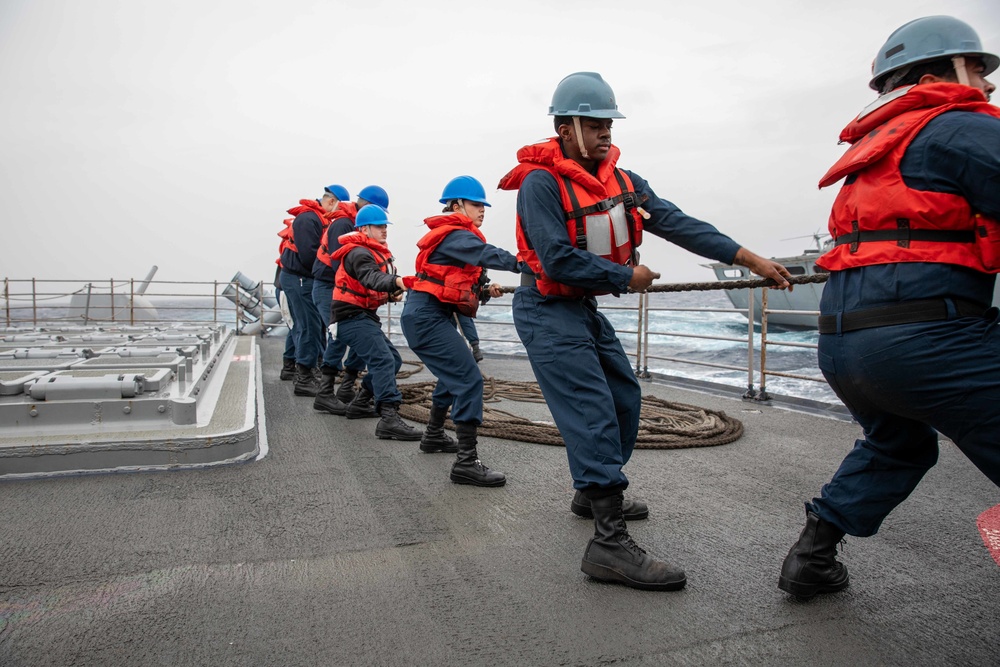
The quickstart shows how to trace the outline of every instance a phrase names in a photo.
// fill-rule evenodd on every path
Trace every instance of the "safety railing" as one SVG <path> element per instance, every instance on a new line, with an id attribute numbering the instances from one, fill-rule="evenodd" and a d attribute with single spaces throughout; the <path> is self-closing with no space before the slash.
<path id="1" fill-rule="evenodd" d="M 238 281 L 162 281 L 126 279 L 83 280 L 79 281 L 3 278 L 2 316 L 5 327 L 36 326 L 48 323 L 90 325 L 101 324 L 142 325 L 160 322 L 195 321 L 233 324 L 238 331 L 247 323 L 245 300 L 238 299 L 234 302 L 224 297 L 226 290 L 241 290 Z"/>
<path id="2" fill-rule="evenodd" d="M 748 300 L 747 308 L 734 308 L 658 306 L 649 304 L 649 295 L 643 295 L 641 309 L 644 324 L 637 356 L 636 374 L 640 377 L 649 377 L 651 363 L 662 362 L 742 372 L 746 374 L 746 387 L 743 397 L 761 402 L 771 400 L 767 389 L 768 378 L 784 378 L 807 381 L 825 385 L 826 381 L 821 377 L 788 372 L 768 367 L 768 351 L 772 348 L 793 348 L 816 350 L 817 343 L 777 340 L 768 334 L 768 315 L 793 314 L 800 316 L 819 316 L 819 311 L 789 310 L 772 310 L 767 307 L 767 288 L 760 288 L 760 324 L 755 323 L 755 316 L 758 311 L 753 293 Z M 738 313 L 746 317 L 746 335 L 732 336 L 685 332 L 667 329 L 655 329 L 649 326 L 650 314 L 655 312 L 674 313 Z M 724 363 L 695 359 L 686 356 L 658 354 L 652 351 L 651 339 L 686 338 L 727 342 L 742 345 L 745 349 L 745 364 Z"/>
<path id="3" fill-rule="evenodd" d="M 819 316 L 818 311 L 769 309 L 767 305 L 768 288 L 746 286 L 763 280 L 656 286 L 660 292 L 683 292 L 686 286 L 698 291 L 734 289 L 755 289 L 762 306 L 757 307 L 754 292 L 748 295 L 747 308 L 727 307 L 702 307 L 659 305 L 652 302 L 651 293 L 632 295 L 627 299 L 602 301 L 600 309 L 615 318 L 615 328 L 626 354 L 634 360 L 636 376 L 650 378 L 656 363 L 677 364 L 745 373 L 746 381 L 744 399 L 767 402 L 771 397 L 768 390 L 768 378 L 785 378 L 826 385 L 825 378 L 768 368 L 768 349 L 792 348 L 816 350 L 816 343 L 782 340 L 768 330 L 768 315 Z M 688 332 L 667 328 L 657 328 L 652 323 L 657 313 L 740 314 L 746 319 L 746 333 L 739 336 Z M 492 300 L 481 308 L 475 324 L 480 331 L 480 347 L 488 352 L 492 346 L 519 344 L 512 321 L 509 297 Z M 741 346 L 745 351 L 742 363 L 727 363 L 694 358 L 690 356 L 657 352 L 671 346 L 656 342 L 671 339 L 691 339 L 729 343 Z M 383 312 L 386 332 L 393 341 L 406 345 L 397 321 L 402 305 L 389 303 Z M 825 281 L 826 275 L 817 275 L 793 279 L 793 283 Z M 499 331 L 497 335 L 489 335 L 486 329 Z"/>
<path id="4" fill-rule="evenodd" d="M 87 324 L 111 323 L 136 325 L 167 321 L 204 321 L 232 323 L 238 333 L 264 333 L 283 324 L 273 295 L 265 292 L 263 281 L 252 281 L 239 272 L 231 281 L 157 281 L 146 279 L 72 281 L 4 278 L 1 313 L 6 327 L 37 326 L 42 323 Z M 745 398 L 761 401 L 769 400 L 768 378 L 784 378 L 826 384 L 822 378 L 769 367 L 768 350 L 799 348 L 816 349 L 815 343 L 782 340 L 768 331 L 768 317 L 779 314 L 818 315 L 815 311 L 770 310 L 767 306 L 767 289 L 755 287 L 760 290 L 760 324 L 755 323 L 756 301 L 751 293 L 747 308 L 686 306 L 657 303 L 650 292 L 602 301 L 600 309 L 612 318 L 624 350 L 634 362 L 636 375 L 645 378 L 651 377 L 650 367 L 680 365 L 746 373 Z M 514 329 L 509 295 L 485 303 L 476 321 L 482 350 L 524 352 Z M 746 319 L 746 335 L 684 331 L 656 324 L 658 313 L 741 314 Z M 738 364 L 696 358 L 682 350 L 673 354 L 667 341 L 682 341 L 687 338 L 741 345 L 746 352 Z M 406 345 L 397 321 L 403 304 L 389 303 L 382 312 L 385 330 L 393 341 Z M 749 289 L 741 284 L 726 282 L 654 286 L 653 290 L 681 292 L 686 288 L 722 290 L 732 287 Z M 810 282 L 822 280 L 812 276 Z"/>

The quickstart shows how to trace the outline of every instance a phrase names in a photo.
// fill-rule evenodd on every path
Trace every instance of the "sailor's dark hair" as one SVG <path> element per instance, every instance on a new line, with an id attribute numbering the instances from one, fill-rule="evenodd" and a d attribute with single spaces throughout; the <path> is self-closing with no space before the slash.
<path id="1" fill-rule="evenodd" d="M 885 94 L 899 88 L 917 84 L 922 77 L 928 74 L 951 81 L 957 81 L 957 77 L 951 57 L 943 58 L 915 64 L 908 71 L 901 73 L 892 73 L 882 83 L 881 94 Z"/>

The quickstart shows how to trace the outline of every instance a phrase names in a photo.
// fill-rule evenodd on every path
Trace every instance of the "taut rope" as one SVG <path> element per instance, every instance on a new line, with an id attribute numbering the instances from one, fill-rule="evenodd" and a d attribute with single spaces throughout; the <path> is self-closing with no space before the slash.
<path id="1" fill-rule="evenodd" d="M 710 282 L 655 284 L 650 286 L 645 292 L 649 293 L 660 292 L 706 291 L 769 287 L 773 287 L 778 284 L 771 279 L 757 278 L 755 279 L 733 280 Z M 827 282 L 828 274 L 824 273 L 809 275 L 788 277 L 788 282 L 792 285 Z M 518 288 L 504 285 L 501 290 L 505 293 L 512 293 Z"/>

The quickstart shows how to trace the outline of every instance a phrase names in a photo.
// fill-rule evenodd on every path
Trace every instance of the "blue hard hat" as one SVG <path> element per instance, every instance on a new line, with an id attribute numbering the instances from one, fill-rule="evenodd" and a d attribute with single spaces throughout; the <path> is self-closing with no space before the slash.
<path id="1" fill-rule="evenodd" d="M 377 185 L 370 185 L 365 187 L 359 192 L 358 196 L 369 203 L 382 207 L 383 209 L 387 209 L 389 205 L 389 199 L 385 190 Z"/>
<path id="2" fill-rule="evenodd" d="M 567 76 L 558 84 L 553 96 L 548 115 L 553 116 L 575 116 L 606 119 L 626 118 L 619 112 L 613 91 L 608 83 L 604 81 L 600 74 L 593 72 L 578 72 Z"/>
<path id="3" fill-rule="evenodd" d="M 325 193 L 335 196 L 340 201 L 350 201 L 350 195 L 348 191 L 344 186 L 337 184 L 332 184 L 324 188 Z"/>
<path id="4" fill-rule="evenodd" d="M 893 72 L 916 64 L 943 59 L 958 55 L 978 57 L 984 61 L 983 77 L 987 76 L 1000 66 L 1000 58 L 996 55 L 984 52 L 979 37 L 972 27 L 960 20 L 949 16 L 928 16 L 910 21 L 894 31 L 876 55 L 872 68 L 872 77 L 869 86 L 879 92 Z"/>
<path id="5" fill-rule="evenodd" d="M 463 175 L 454 178 L 446 184 L 439 202 L 445 204 L 453 200 L 460 199 L 484 204 L 486 206 L 490 206 L 485 197 L 485 190 L 481 183 L 473 177 L 467 175 Z"/>
<path id="6" fill-rule="evenodd" d="M 388 219 L 388 213 L 384 208 L 376 204 L 369 204 L 358 211 L 355 221 L 355 228 L 358 228 L 369 225 L 385 225 L 392 224 Z"/>

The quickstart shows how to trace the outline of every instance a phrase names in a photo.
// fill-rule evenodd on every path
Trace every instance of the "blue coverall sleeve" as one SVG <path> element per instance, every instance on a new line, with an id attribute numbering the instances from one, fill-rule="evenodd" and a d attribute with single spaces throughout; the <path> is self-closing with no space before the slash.
<path id="1" fill-rule="evenodd" d="M 545 272 L 551 279 L 564 284 L 592 290 L 618 294 L 626 291 L 632 276 L 632 269 L 615 263 L 587 251 L 576 248 L 570 243 L 558 185 L 554 177 L 546 171 L 536 170 L 526 176 L 519 189 L 517 199 L 517 213 L 526 234 Z"/>
<path id="2" fill-rule="evenodd" d="M 345 271 L 360 282 L 367 289 L 378 292 L 394 293 L 399 290 L 395 282 L 396 274 L 388 274 L 380 270 L 372 254 L 364 248 L 356 248 L 347 253 L 343 260 Z"/>
<path id="3" fill-rule="evenodd" d="M 670 201 L 659 198 L 645 180 L 632 172 L 623 170 L 630 178 L 638 195 L 648 195 L 648 200 L 642 206 L 650 215 L 649 219 L 643 221 L 643 229 L 695 254 L 731 265 L 741 246 L 712 225 L 686 214 Z"/>
<path id="4" fill-rule="evenodd" d="M 958 194 L 965 198 L 974 210 L 994 219 L 1000 219 L 1000 119 L 980 113 L 960 111 L 953 111 L 941 115 L 934 119 L 921 131 L 908 148 L 900 165 L 901 172 L 907 185 L 915 189 Z"/>
<path id="5" fill-rule="evenodd" d="M 477 236 L 471 232 L 464 230 L 457 230 L 448 234 L 435 250 L 430 259 L 431 263 L 458 265 L 470 265 L 516 273 L 520 271 L 517 257 L 503 249 L 484 242 Z M 444 259 L 453 260 L 447 263 Z"/>

